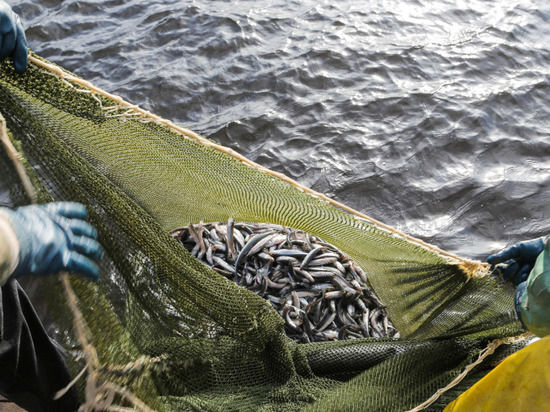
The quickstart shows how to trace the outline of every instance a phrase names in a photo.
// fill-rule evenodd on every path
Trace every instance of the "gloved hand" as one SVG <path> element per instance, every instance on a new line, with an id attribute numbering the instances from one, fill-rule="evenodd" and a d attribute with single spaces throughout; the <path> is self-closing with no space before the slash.
<path id="1" fill-rule="evenodd" d="M 19 261 L 13 275 L 17 277 L 26 274 L 39 276 L 63 271 L 76 272 L 96 280 L 99 275 L 99 269 L 92 259 L 98 259 L 102 257 L 103 253 L 101 246 L 97 241 L 97 231 L 86 221 L 87 213 L 83 204 L 71 202 L 59 202 L 38 206 L 25 206 L 14 210 L 1 209 L 8 216 L 18 238 L 20 248 Z"/>
<path id="2" fill-rule="evenodd" d="M 491 255 L 487 258 L 487 262 L 491 264 L 492 268 L 498 270 L 505 280 L 512 280 L 516 286 L 526 280 L 533 267 L 538 256 L 543 250 L 545 246 L 545 237 L 517 243 L 512 246 L 505 249 L 498 253 Z"/>
<path id="3" fill-rule="evenodd" d="M 25 71 L 27 64 L 27 43 L 24 31 L 18 15 L 14 13 L 10 6 L 4 1 L 0 0 L 0 61 L 7 57 L 12 57 L 13 59 L 15 68 L 18 73 L 22 73 Z"/>

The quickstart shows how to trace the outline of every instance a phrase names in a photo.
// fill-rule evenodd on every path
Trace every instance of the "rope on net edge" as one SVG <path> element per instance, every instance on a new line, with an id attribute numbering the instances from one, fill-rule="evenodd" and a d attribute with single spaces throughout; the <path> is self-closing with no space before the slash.
<path id="1" fill-rule="evenodd" d="M 345 211 L 353 215 L 356 219 L 365 221 L 407 241 L 437 254 L 447 259 L 449 263 L 458 265 L 469 278 L 486 275 L 490 267 L 485 263 L 460 257 L 398 230 L 358 211 L 323 194 L 302 185 L 284 174 L 273 171 L 250 160 L 232 149 L 222 146 L 203 137 L 194 132 L 130 103 L 126 102 L 119 96 L 107 92 L 99 88 L 88 81 L 81 79 L 66 72 L 58 66 L 43 61 L 31 55 L 29 61 L 40 68 L 45 69 L 54 75 L 77 91 L 91 94 L 103 110 L 110 112 L 115 112 L 126 107 L 126 112 L 115 114 L 110 114 L 110 118 L 116 116 L 124 118 L 135 116 L 141 121 L 152 121 L 158 124 L 165 126 L 183 136 L 210 148 L 220 151 L 236 159 L 249 166 L 283 181 L 303 192 Z M 96 95 L 100 95 L 114 102 L 115 106 L 105 107 Z M 75 83 L 85 89 L 77 88 L 68 81 Z"/>
<path id="2" fill-rule="evenodd" d="M 37 199 L 37 196 L 33 186 L 26 172 L 20 155 L 8 136 L 6 122 L 2 114 L 0 112 L 0 139 L 10 160 L 13 164 L 16 171 L 25 191 L 31 203 L 36 203 Z"/>
<path id="3" fill-rule="evenodd" d="M 528 332 L 521 335 L 498 339 L 490 341 L 486 347 L 480 351 L 477 359 L 473 362 L 466 366 L 464 370 L 459 375 L 443 388 L 438 389 L 430 398 L 414 408 L 405 412 L 420 412 L 438 400 L 441 395 L 457 385 L 466 377 L 469 372 L 482 362 L 489 356 L 493 354 L 497 348 L 503 344 L 509 344 L 518 343 L 533 336 Z"/>

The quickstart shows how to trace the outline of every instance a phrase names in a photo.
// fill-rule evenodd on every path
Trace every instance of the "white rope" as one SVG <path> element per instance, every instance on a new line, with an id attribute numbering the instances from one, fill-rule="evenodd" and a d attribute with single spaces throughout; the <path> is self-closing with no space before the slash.
<path id="1" fill-rule="evenodd" d="M 496 339 L 490 342 L 487 347 L 480 351 L 477 359 L 473 362 L 465 367 L 465 368 L 459 375 L 443 388 L 438 389 L 432 396 L 421 404 L 410 410 L 405 412 L 419 412 L 434 403 L 444 393 L 451 389 L 462 381 L 470 371 L 485 360 L 489 355 L 493 354 L 498 347 L 503 344 L 508 344 L 517 343 L 533 335 L 529 333 L 527 333 L 516 337 L 512 337 L 501 339 Z"/>

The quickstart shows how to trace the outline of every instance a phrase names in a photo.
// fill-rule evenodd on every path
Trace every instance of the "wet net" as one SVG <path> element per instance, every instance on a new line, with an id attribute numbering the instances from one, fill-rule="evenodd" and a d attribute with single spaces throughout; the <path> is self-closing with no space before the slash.
<path id="1" fill-rule="evenodd" d="M 55 199 L 84 202 L 107 255 L 102 261 L 100 282 L 91 283 L 74 276 L 41 280 L 41 311 L 54 325 L 55 338 L 66 347 L 73 375 L 83 374 L 75 383 L 86 410 L 133 407 L 139 410 L 178 411 L 386 411 L 409 410 L 419 406 L 438 411 L 522 344 L 499 345 L 506 338 L 522 333 L 514 313 L 513 288 L 488 275 L 482 263 L 469 261 L 417 241 L 271 172 L 206 139 L 129 104 L 34 56 L 25 75 L 17 75 L 8 63 L 0 66 L 0 105 L 10 136 L 41 203 Z M 268 301 L 203 265 L 170 234 L 171 229 L 201 222 L 225 222 L 229 220 L 283 225 L 312 234 L 342 250 L 361 267 L 400 335 L 399 339 L 365 338 L 328 342 L 298 343 L 286 336 L 283 320 Z M 12 160 L 4 151 L 0 155 L 1 179 L 11 187 L 11 201 L 15 206 L 30 202 Z M 468 368 L 481 356 L 477 366 Z"/>

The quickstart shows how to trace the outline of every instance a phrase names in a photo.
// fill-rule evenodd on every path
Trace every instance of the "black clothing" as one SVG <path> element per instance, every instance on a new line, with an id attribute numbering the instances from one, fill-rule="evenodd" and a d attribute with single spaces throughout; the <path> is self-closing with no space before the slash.
<path id="1" fill-rule="evenodd" d="M 68 370 L 60 349 L 47 334 L 30 301 L 23 289 L 16 280 L 10 279 L 0 290 L 0 394 L 32 412 L 39 411 L 76 411 L 79 405 L 73 388 L 60 399 L 56 401 L 52 399 L 55 393 L 66 386 L 71 380 Z"/>

